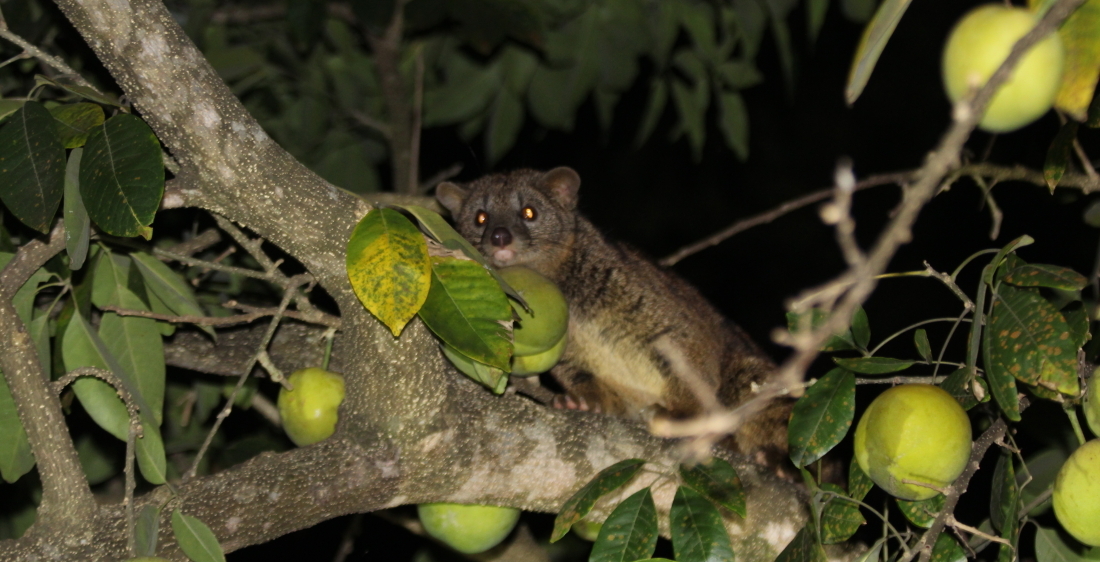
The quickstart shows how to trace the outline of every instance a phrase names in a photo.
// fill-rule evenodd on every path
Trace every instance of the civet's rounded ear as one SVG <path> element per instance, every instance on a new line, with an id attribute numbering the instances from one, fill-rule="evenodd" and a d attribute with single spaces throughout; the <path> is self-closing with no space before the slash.
<path id="1" fill-rule="evenodd" d="M 545 186 L 551 195 L 563 206 L 569 209 L 575 208 L 577 203 L 577 195 L 581 182 L 579 175 L 572 168 L 566 167 L 559 167 L 546 172 L 543 177 L 543 181 Z"/>
<path id="2" fill-rule="evenodd" d="M 442 182 L 437 185 L 435 194 L 436 198 L 442 206 L 449 210 L 452 216 L 456 216 L 468 194 L 466 190 L 455 183 L 449 182 Z"/>

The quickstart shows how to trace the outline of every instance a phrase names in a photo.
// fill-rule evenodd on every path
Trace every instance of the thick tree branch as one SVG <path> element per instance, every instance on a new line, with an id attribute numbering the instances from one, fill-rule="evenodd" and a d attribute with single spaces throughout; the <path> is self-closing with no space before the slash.
<path id="1" fill-rule="evenodd" d="M 43 496 L 38 512 L 38 525 L 54 532 L 75 531 L 92 518 L 95 504 L 67 428 L 59 401 L 49 386 L 49 379 L 39 360 L 37 351 L 26 327 L 17 314 L 12 302 L 14 295 L 40 267 L 65 247 L 64 229 L 59 222 L 50 233 L 48 241 L 32 240 L 21 248 L 0 274 L 0 351 L 0 370 L 6 378 L 16 405 L 20 420 L 26 432 L 42 483 Z"/>

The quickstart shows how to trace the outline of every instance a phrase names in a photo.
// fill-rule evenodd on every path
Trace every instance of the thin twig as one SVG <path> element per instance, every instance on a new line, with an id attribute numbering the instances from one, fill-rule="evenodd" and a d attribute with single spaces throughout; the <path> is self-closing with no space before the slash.
<path id="1" fill-rule="evenodd" d="M 950 487 L 945 497 L 944 507 L 931 525 L 914 547 L 910 555 L 901 558 L 898 562 L 910 562 L 914 554 L 919 552 L 921 562 L 928 562 L 936 540 L 946 524 L 948 516 L 953 514 L 956 506 L 962 494 L 966 491 L 970 481 L 979 468 L 981 459 L 992 445 L 1002 440 L 1007 431 L 1007 424 L 1003 418 L 999 418 L 973 442 L 971 455 L 963 472 Z M 1021 413 L 1029 404 L 1026 397 L 1020 397 L 1020 409 Z"/>
<path id="2" fill-rule="evenodd" d="M 783 203 L 773 209 L 739 221 L 704 239 L 684 247 L 658 261 L 663 266 L 672 266 L 683 259 L 709 247 L 716 245 L 730 237 L 756 226 L 769 223 L 793 211 L 827 199 L 835 193 L 835 188 L 829 187 Z M 857 191 L 885 185 L 903 184 L 915 178 L 916 169 L 909 171 L 872 176 L 856 183 L 853 190 Z"/>
<path id="3" fill-rule="evenodd" d="M 124 471 L 125 479 L 124 506 L 128 531 L 127 536 L 127 548 L 132 556 L 137 556 L 134 532 L 135 526 L 133 506 L 133 498 L 136 487 L 135 466 L 136 452 L 135 454 L 136 439 L 143 436 L 143 428 L 140 418 L 139 409 L 132 395 L 119 378 L 110 371 L 105 369 L 94 367 L 82 367 L 73 370 L 62 376 L 52 383 L 55 393 L 59 394 L 70 384 L 79 378 L 88 376 L 98 378 L 114 388 L 115 392 L 123 402 L 127 410 L 129 419 Z"/>
<path id="4" fill-rule="evenodd" d="M 225 405 L 217 415 L 213 425 L 206 437 L 184 479 L 186 481 L 195 477 L 202 458 L 209 447 L 221 424 L 228 416 L 232 410 L 235 398 L 247 380 L 258 360 L 258 356 L 261 351 L 265 350 L 276 330 L 286 309 L 293 297 L 297 286 L 312 282 L 312 277 L 307 274 L 295 275 L 290 280 L 290 286 L 286 287 L 280 305 L 280 313 L 273 316 L 261 341 L 257 347 L 258 351 L 250 359 L 239 378 L 235 387 L 227 398 Z"/>
<path id="5" fill-rule="evenodd" d="M 455 163 L 450 166 L 438 172 L 420 184 L 420 193 L 426 193 L 435 188 L 438 184 L 451 179 L 461 173 L 463 167 L 462 163 Z"/>
<path id="6" fill-rule="evenodd" d="M 19 56 L 22 58 L 33 57 L 64 75 L 76 84 L 98 91 L 77 72 L 65 63 L 61 58 L 50 55 L 44 52 L 36 46 L 10 31 L 2 11 L 0 11 L 0 37 L 22 48 L 25 56 Z"/>

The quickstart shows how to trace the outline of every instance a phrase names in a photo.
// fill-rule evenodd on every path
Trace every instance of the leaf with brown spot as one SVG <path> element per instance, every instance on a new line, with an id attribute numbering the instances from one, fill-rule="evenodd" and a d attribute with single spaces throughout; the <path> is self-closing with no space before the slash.
<path id="1" fill-rule="evenodd" d="M 1026 264 L 1008 271 L 1003 278 L 1005 282 L 1022 287 L 1045 287 L 1067 291 L 1075 291 L 1083 289 L 1089 282 L 1084 276 L 1069 268 L 1045 264 Z"/>
<path id="2" fill-rule="evenodd" d="M 821 539 L 824 544 L 834 544 L 842 542 L 850 538 L 866 521 L 860 512 L 858 504 L 848 500 L 846 495 L 840 487 L 831 483 L 825 482 L 820 485 L 823 490 L 837 494 L 826 502 L 821 513 Z"/>
<path id="3" fill-rule="evenodd" d="M 680 470 L 681 476 L 685 485 L 690 487 L 717 504 L 736 513 L 742 517 L 746 517 L 746 508 L 744 490 L 735 469 L 726 461 L 716 457 L 711 459 L 706 463 L 693 466 L 689 468 L 682 466 Z"/>
<path id="4" fill-rule="evenodd" d="M 642 467 L 646 462 L 641 459 L 626 459 L 608 467 L 603 470 L 565 502 L 555 520 L 554 527 L 550 542 L 555 542 L 566 535 L 574 523 L 584 518 L 590 511 L 597 500 L 602 496 L 620 487 L 629 481 Z"/>
<path id="5" fill-rule="evenodd" d="M 805 395 L 796 402 L 791 417 L 788 430 L 791 461 L 798 467 L 803 467 L 819 459 L 843 439 L 851 426 L 854 414 L 855 380 L 854 374 L 842 368 L 832 370 L 807 389 Z"/>
<path id="6" fill-rule="evenodd" d="M 991 377 L 999 377 L 1007 373 L 1028 384 L 1035 384 L 1051 388 L 1068 395 L 1076 395 L 1080 391 L 1077 376 L 1077 346 L 1069 325 L 1061 313 L 1035 289 L 1002 284 L 994 295 L 994 301 L 985 335 L 987 358 L 986 370 Z"/>

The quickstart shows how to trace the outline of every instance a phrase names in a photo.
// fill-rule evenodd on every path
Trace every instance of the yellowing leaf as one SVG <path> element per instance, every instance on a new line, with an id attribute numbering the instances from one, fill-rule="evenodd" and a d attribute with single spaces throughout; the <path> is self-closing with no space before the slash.
<path id="1" fill-rule="evenodd" d="M 349 279 L 354 291 L 366 308 L 388 327 L 396 338 L 407 323 L 414 317 L 426 300 L 430 286 L 430 262 L 426 244 L 419 230 L 404 216 L 392 209 L 373 209 L 361 220 L 353 232 L 348 244 L 346 260 Z"/>
<path id="2" fill-rule="evenodd" d="M 1055 107 L 1067 113 L 1076 121 L 1085 121 L 1090 103 L 1100 75 L 1100 0 L 1086 0 L 1065 22 L 1058 31 L 1066 49 L 1065 68 L 1060 89 L 1055 101 Z"/>
<path id="3" fill-rule="evenodd" d="M 864 32 L 858 47 L 851 67 L 845 92 L 846 101 L 850 105 L 856 101 L 867 83 L 879 57 L 893 33 L 898 23 L 910 4 L 910 0 L 885 0 L 880 6 Z"/>

